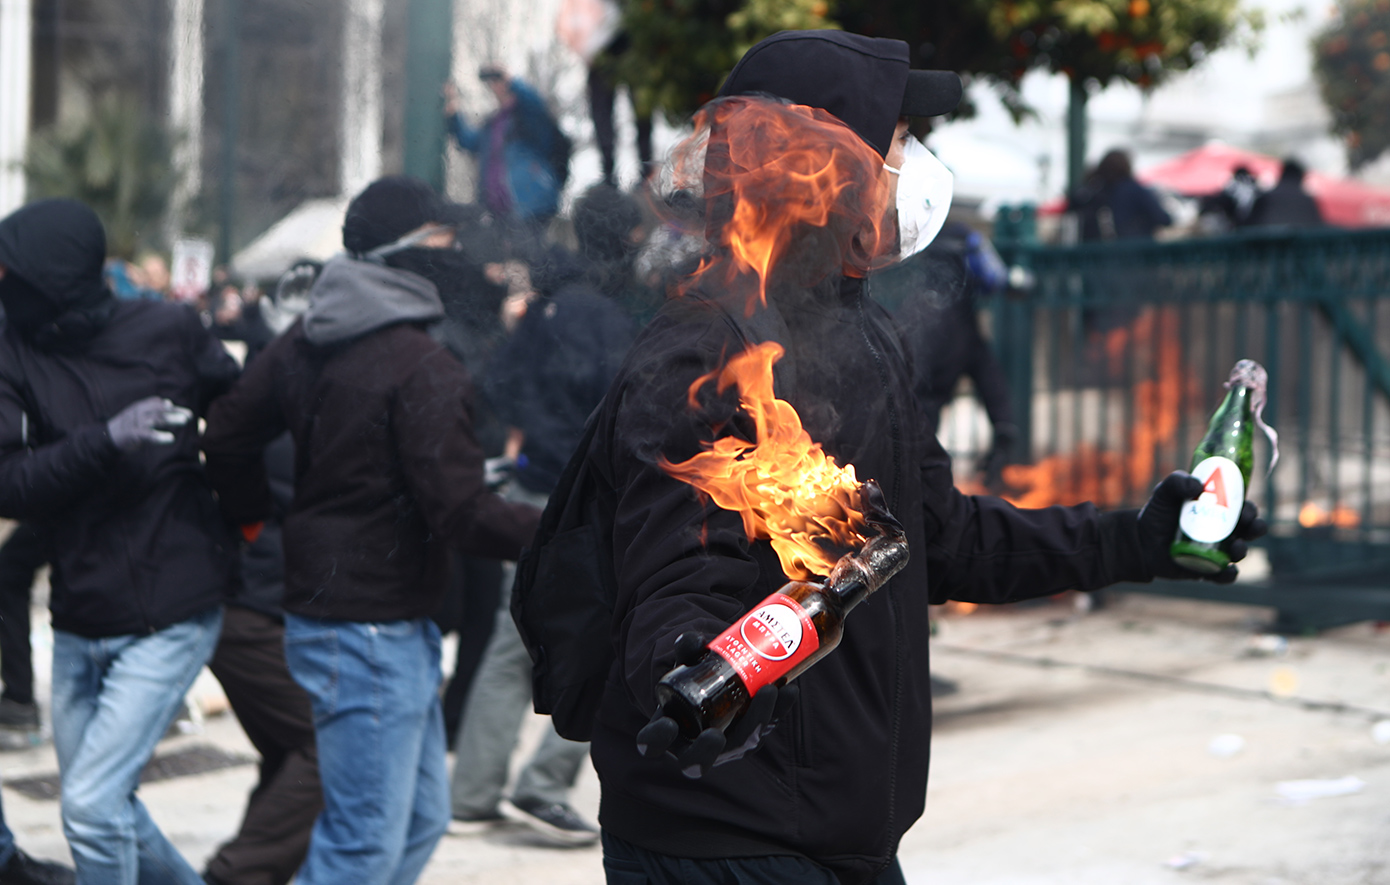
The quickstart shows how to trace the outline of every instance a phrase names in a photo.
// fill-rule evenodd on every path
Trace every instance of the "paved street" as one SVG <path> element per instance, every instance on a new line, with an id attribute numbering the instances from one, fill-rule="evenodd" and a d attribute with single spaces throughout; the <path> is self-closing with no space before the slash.
<path id="1" fill-rule="evenodd" d="M 1081 618 L 1067 600 L 1008 610 L 946 613 L 932 651 L 937 671 L 960 683 L 961 692 L 940 702 L 927 814 L 904 839 L 900 857 L 912 885 L 1143 885 L 1189 881 L 1248 885 L 1372 885 L 1390 882 L 1390 747 L 1372 740 L 1377 710 L 1390 719 L 1390 635 L 1364 623 L 1291 643 L 1281 655 L 1252 654 L 1250 637 L 1264 610 L 1135 596 Z M 520 827 L 504 826 L 484 835 L 445 838 L 422 881 L 460 885 L 597 885 L 603 881 L 599 851 L 540 848 Z M 255 767 L 244 765 L 148 784 L 140 791 L 158 822 L 189 857 L 200 862 L 235 828 Z M 56 802 L 35 800 L 5 788 L 4 813 L 26 851 L 66 859 Z M 234 719 L 210 717 L 202 734 L 166 739 L 160 753 L 209 744 L 231 754 L 253 754 Z M 1295 804 L 1279 799 L 1280 781 L 1348 778 L 1363 782 L 1359 792 Z M 0 755 L 6 781 L 56 770 L 50 747 Z M 586 769 L 574 804 L 590 818 L 597 812 L 598 784 Z M 528 724 L 528 742 L 534 741 L 541 719 Z"/>

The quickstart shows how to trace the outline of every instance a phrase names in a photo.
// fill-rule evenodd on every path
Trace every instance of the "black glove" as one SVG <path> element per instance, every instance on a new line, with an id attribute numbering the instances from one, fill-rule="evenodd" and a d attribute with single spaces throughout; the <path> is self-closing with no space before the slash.
<path id="1" fill-rule="evenodd" d="M 113 442 L 121 450 L 127 452 L 133 451 L 145 444 L 167 444 L 175 442 L 175 434 L 159 428 L 182 427 L 194 418 L 192 411 L 164 398 L 154 396 L 140 400 L 126 407 L 107 422 L 107 428 Z"/>
<path id="2" fill-rule="evenodd" d="M 636 735 L 639 754 L 649 757 L 665 754 L 676 760 L 686 778 L 699 779 L 713 767 L 740 759 L 757 748 L 763 738 L 775 728 L 776 722 L 799 698 L 799 688 L 793 683 L 779 687 L 771 684 L 763 687 L 755 694 L 746 710 L 729 725 L 727 734 L 714 727 L 704 729 L 693 741 L 679 739 L 679 725 L 658 708 L 647 725 Z M 675 643 L 677 664 L 692 665 L 704 654 L 709 639 L 702 633 L 690 631 L 678 636 Z"/>
<path id="3" fill-rule="evenodd" d="M 1145 567 L 1154 577 L 1176 579 L 1202 579 L 1221 584 L 1230 584 L 1239 575 L 1236 566 L 1230 565 L 1217 574 L 1203 574 L 1178 565 L 1170 556 L 1170 548 L 1176 536 L 1182 507 L 1187 501 L 1199 498 L 1203 489 L 1203 483 L 1185 471 L 1174 471 L 1157 485 L 1138 517 L 1138 531 Z M 1248 552 L 1248 543 L 1267 533 L 1267 524 L 1258 517 L 1258 507 L 1246 500 L 1233 533 L 1229 550 L 1232 563 L 1242 560 Z"/>

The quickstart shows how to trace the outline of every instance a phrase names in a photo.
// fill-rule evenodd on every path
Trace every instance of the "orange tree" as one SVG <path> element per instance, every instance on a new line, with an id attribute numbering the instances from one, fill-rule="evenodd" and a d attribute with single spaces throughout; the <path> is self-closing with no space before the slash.
<path id="1" fill-rule="evenodd" d="M 1212 51 L 1234 39 L 1251 39 L 1264 23 L 1258 11 L 1242 11 L 1239 0 L 1005 0 L 969 0 L 975 9 L 988 20 L 991 36 L 1005 49 L 1003 65 L 988 73 L 1003 84 L 1017 84 L 1025 72 L 1038 68 L 1064 73 L 1074 80 L 1095 81 L 1101 88 L 1115 81 L 1128 82 L 1143 88 L 1154 86 L 1173 73 L 1190 69 Z"/>
<path id="2" fill-rule="evenodd" d="M 1243 42 L 1251 49 L 1264 21 L 1258 10 L 1243 10 L 1238 0 L 969 0 L 977 11 L 987 19 L 992 37 L 1005 49 L 1003 63 L 986 74 L 1000 87 L 1010 108 L 1023 108 L 1017 89 L 1024 74 L 1036 68 L 1066 74 L 1070 81 L 1068 187 L 1079 184 L 1085 158 L 1085 105 L 1090 88 L 1102 88 L 1120 80 L 1148 90 L 1174 73 L 1189 70 L 1217 48 L 1232 41 Z"/>
<path id="3" fill-rule="evenodd" d="M 674 122 L 685 119 L 715 94 L 721 82 L 744 52 L 761 39 L 780 30 L 833 28 L 838 26 L 831 18 L 827 0 L 625 0 L 623 22 L 629 48 L 615 57 L 601 56 L 598 63 L 611 65 L 616 78 L 628 86 L 638 113 L 662 109 Z"/>
<path id="4" fill-rule="evenodd" d="M 1313 41 L 1314 67 L 1324 101 L 1332 115 L 1332 130 L 1344 139 L 1349 166 L 1357 168 L 1375 159 L 1390 146 L 1390 0 L 1339 0 L 1335 18 Z"/>

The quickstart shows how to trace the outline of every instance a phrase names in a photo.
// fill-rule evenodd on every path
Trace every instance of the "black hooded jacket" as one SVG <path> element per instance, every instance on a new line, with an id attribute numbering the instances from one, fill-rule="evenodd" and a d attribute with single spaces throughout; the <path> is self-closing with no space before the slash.
<path id="1" fill-rule="evenodd" d="M 531 304 L 511 338 L 498 350 L 485 379 L 484 390 L 493 407 L 508 425 L 523 430 L 524 439 L 515 480 L 529 491 L 550 495 L 583 435 L 586 420 L 601 401 L 635 335 L 632 321 L 610 298 L 584 279 L 582 264 L 565 262 L 573 257 L 558 249 L 550 253 L 546 272 L 531 274 L 542 296 Z"/>
<path id="2" fill-rule="evenodd" d="M 505 501 L 485 488 L 481 453 L 471 429 L 471 382 L 463 366 L 422 328 L 444 314 L 435 286 L 416 274 L 342 256 L 329 262 L 316 282 L 309 310 L 250 365 L 239 383 L 211 409 L 203 442 L 209 474 L 229 521 L 241 525 L 265 519 L 275 509 L 263 454 L 266 444 L 289 429 L 296 452 L 293 500 L 284 518 L 284 611 L 300 616 L 373 623 L 427 617 L 438 609 L 444 586 L 447 544 L 474 555 L 514 558 L 535 532 L 538 510 Z"/>
<path id="3" fill-rule="evenodd" d="M 238 372 L 236 364 L 190 308 L 148 301 L 117 302 L 100 298 L 105 236 L 92 210 L 72 201 L 43 201 L 20 210 L 0 222 L 0 265 L 23 278 L 55 307 L 58 328 L 79 330 L 40 346 L 10 323 L 0 337 L 0 516 L 34 522 L 47 532 L 54 547 L 51 606 L 55 628 L 90 637 L 149 633 L 175 624 L 221 603 L 238 582 L 235 549 L 199 463 L 196 421 L 176 430 L 176 442 L 123 453 L 113 444 L 105 423 L 124 407 L 149 396 L 163 396 L 202 417 L 210 401 L 230 386 Z M 86 319 L 67 324 L 75 304 Z"/>
<path id="4" fill-rule="evenodd" d="M 618 591 L 612 625 L 616 658 L 593 732 L 591 753 L 603 786 L 600 819 L 606 831 L 648 850 L 681 858 L 801 854 L 831 869 L 846 885 L 869 882 L 893 859 L 901 836 L 924 809 L 930 745 L 929 605 L 952 599 L 994 604 L 1150 576 L 1142 573 L 1135 511 L 1101 514 L 1092 505 L 1025 511 L 993 498 L 963 496 L 953 486 L 949 458 L 926 427 L 914 399 L 910 353 L 886 312 L 866 295 L 864 282 L 832 273 L 814 285 L 769 284 L 767 308 L 748 313 L 713 303 L 713 292 L 687 294 L 668 302 L 635 342 L 605 400 L 589 461 L 595 475 L 613 491 L 612 550 Z M 749 542 L 738 514 L 721 510 L 658 466 L 661 457 L 680 463 L 721 434 L 751 435 L 732 391 L 691 404 L 690 385 L 751 343 L 780 342 L 786 354 L 775 366 L 776 394 L 794 406 L 811 438 L 861 479 L 876 479 L 906 530 L 912 558 L 903 571 L 849 614 L 840 646 L 799 678 L 801 697 L 755 753 L 689 781 L 670 759 L 639 756 L 634 739 L 655 708 L 655 683 L 673 666 L 675 637 L 692 629 L 713 636 L 787 580 L 768 541 Z"/>

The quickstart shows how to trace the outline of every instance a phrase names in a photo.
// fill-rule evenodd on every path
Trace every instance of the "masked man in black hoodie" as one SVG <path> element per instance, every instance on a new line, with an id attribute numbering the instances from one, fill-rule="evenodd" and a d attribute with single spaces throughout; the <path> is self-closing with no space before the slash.
<path id="1" fill-rule="evenodd" d="M 907 44 L 829 31 L 781 33 L 750 49 L 725 83 L 723 97 L 700 113 L 695 138 L 676 154 L 697 166 L 675 182 L 703 193 L 707 247 L 700 274 L 645 327 L 602 405 L 588 465 L 612 496 L 610 546 L 618 592 L 612 623 L 616 657 L 592 732 L 592 757 L 602 783 L 601 821 L 607 877 L 612 885 L 742 882 L 848 885 L 903 882 L 895 857 L 899 839 L 924 809 L 931 721 L 928 655 L 929 605 L 952 599 L 995 604 L 1158 575 L 1195 578 L 1167 557 L 1181 504 L 1202 486 L 1185 473 L 1166 478 L 1143 511 L 1101 513 L 1091 505 L 1022 511 L 997 498 L 964 496 L 953 488 L 949 458 L 926 428 L 914 399 L 908 350 L 887 314 L 867 297 L 865 275 L 885 254 L 911 255 L 937 231 L 925 148 L 908 140 L 905 116 L 946 114 L 960 98 L 954 73 L 909 71 Z M 766 341 L 786 350 L 775 368 L 776 396 L 792 404 L 811 438 L 861 479 L 876 479 L 905 530 L 912 557 L 900 574 L 848 615 L 840 645 L 781 693 L 767 685 L 725 736 L 711 729 L 687 745 L 675 745 L 676 722 L 655 712 L 655 683 L 676 664 L 694 661 L 712 637 L 787 580 L 769 541 L 750 541 L 739 515 L 720 508 L 662 468 L 704 451 L 719 437 L 754 438 L 737 389 L 697 383 L 749 346 Z M 733 222 L 752 219 L 777 234 L 778 258 L 763 275 L 749 272 L 749 238 L 735 242 Z M 826 214 L 789 222 L 787 210 L 815 204 Z M 1259 533 L 1249 504 L 1238 533 Z M 814 202 L 821 187 L 834 198 Z"/>
<path id="2" fill-rule="evenodd" d="M 440 701 L 440 632 L 430 617 L 441 603 L 448 544 L 475 555 L 514 559 L 535 531 L 539 511 L 505 501 L 485 488 L 482 454 L 472 431 L 470 377 L 456 358 L 425 329 L 445 316 L 438 289 L 454 277 L 453 230 L 441 223 L 447 208 L 425 183 L 397 176 L 372 183 L 350 203 L 342 232 L 347 253 L 329 261 L 314 284 L 306 314 L 264 350 L 233 390 L 212 408 L 203 442 L 209 473 L 227 517 L 236 524 L 255 524 L 273 509 L 262 456 L 265 446 L 288 428 L 296 451 L 294 498 L 283 521 L 285 641 L 289 671 L 311 696 L 324 803 L 296 881 L 302 885 L 406 885 L 416 880 L 450 821 L 445 741 Z"/>
<path id="3" fill-rule="evenodd" d="M 45 200 L 28 205 L 0 221 L 0 293 L 8 323 L 0 342 L 0 516 L 28 521 L 46 534 L 52 556 L 53 730 L 62 783 L 62 820 L 81 882 L 199 884 L 200 877 L 160 832 L 135 794 L 141 770 L 178 711 L 182 698 L 211 653 L 219 635 L 222 601 L 238 580 L 234 548 L 199 462 L 195 419 L 237 378 L 237 365 L 190 308 L 152 301 L 116 301 L 102 280 L 105 234 L 93 210 L 73 200 Z"/>

